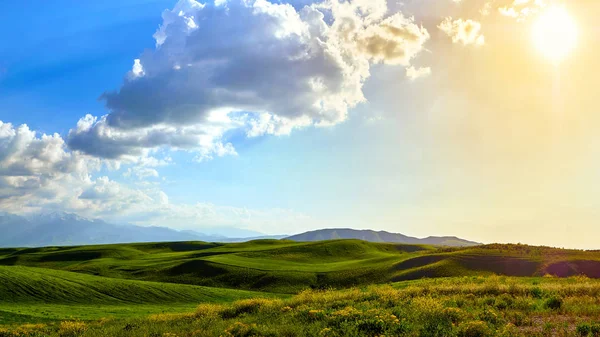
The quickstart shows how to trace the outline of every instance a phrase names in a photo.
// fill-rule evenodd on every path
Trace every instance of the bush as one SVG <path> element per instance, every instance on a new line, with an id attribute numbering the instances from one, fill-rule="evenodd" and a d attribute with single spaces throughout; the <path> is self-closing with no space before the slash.
<path id="1" fill-rule="evenodd" d="M 276 336 L 271 333 L 266 333 L 262 331 L 258 328 L 256 324 L 245 324 L 241 322 L 236 322 L 231 326 L 224 331 L 223 337 L 247 337 L 272 336 Z"/>
<path id="2" fill-rule="evenodd" d="M 443 310 L 443 315 L 448 319 L 454 324 L 456 324 L 463 320 L 464 316 L 465 316 L 464 312 L 460 309 L 456 308 L 447 308 Z"/>
<path id="3" fill-rule="evenodd" d="M 526 315 L 521 312 L 515 311 L 517 312 L 511 312 L 506 314 L 506 317 L 513 325 L 518 327 L 525 326 L 529 325 L 531 321 L 530 320 Z"/>
<path id="4" fill-rule="evenodd" d="M 480 319 L 495 326 L 497 326 L 503 323 L 503 318 L 494 310 L 490 308 L 484 308 L 482 312 L 479 316 Z"/>
<path id="5" fill-rule="evenodd" d="M 87 326 L 84 322 L 76 321 L 64 321 L 60 323 L 58 332 L 59 336 L 64 337 L 74 337 L 78 336 L 82 334 L 87 330 Z"/>
<path id="6" fill-rule="evenodd" d="M 427 337 L 443 337 L 451 335 L 453 329 L 453 325 L 451 317 L 442 312 L 433 312 L 424 316 L 424 323 L 420 331 L 420 336 Z"/>
<path id="7" fill-rule="evenodd" d="M 210 303 L 205 303 L 199 305 L 196 310 L 195 315 L 197 318 L 206 317 L 211 317 L 215 318 L 219 316 L 224 309 L 224 306 L 222 305 Z"/>
<path id="8" fill-rule="evenodd" d="M 223 318 L 235 318 L 241 315 L 246 314 L 252 314 L 257 312 L 261 309 L 266 308 L 276 308 L 280 307 L 282 302 L 277 300 L 273 300 L 261 298 L 241 300 L 235 302 L 229 307 L 220 311 Z M 218 308 L 213 310 L 219 310 Z"/>
<path id="9" fill-rule="evenodd" d="M 576 328 L 576 332 L 578 336 L 587 337 L 590 335 L 591 331 L 591 327 L 589 323 L 579 323 Z"/>
<path id="10" fill-rule="evenodd" d="M 545 302 L 545 307 L 550 309 L 553 310 L 557 310 L 561 309 L 563 302 L 562 298 L 561 298 L 557 296 L 555 296 L 548 298 Z"/>
<path id="11" fill-rule="evenodd" d="M 530 295 L 534 298 L 538 298 L 538 299 L 543 297 L 543 293 L 542 289 L 538 287 L 535 287 L 530 290 Z"/>
<path id="12" fill-rule="evenodd" d="M 460 325 L 458 329 L 458 337 L 483 337 L 492 336 L 492 331 L 485 322 L 479 321 L 469 321 L 471 322 L 466 322 Z"/>
<path id="13" fill-rule="evenodd" d="M 506 294 L 502 294 L 496 299 L 495 303 L 495 307 L 499 309 L 500 310 L 505 310 L 513 307 L 514 300 L 511 295 Z"/>
<path id="14" fill-rule="evenodd" d="M 370 318 L 368 319 L 364 319 L 357 322 L 357 327 L 361 334 L 369 336 L 378 336 L 384 333 L 386 329 L 386 325 L 384 321 L 380 319 L 376 318 Z"/>

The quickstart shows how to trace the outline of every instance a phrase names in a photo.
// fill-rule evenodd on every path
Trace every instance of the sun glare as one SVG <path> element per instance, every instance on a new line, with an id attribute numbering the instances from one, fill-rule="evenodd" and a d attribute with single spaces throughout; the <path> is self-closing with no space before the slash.
<path id="1" fill-rule="evenodd" d="M 576 23 L 564 7 L 556 6 L 549 8 L 542 13 L 540 15 L 535 22 L 533 28 L 533 41 L 536 49 L 553 63 L 557 64 L 564 60 L 572 51 L 576 46 L 578 33 Z"/>

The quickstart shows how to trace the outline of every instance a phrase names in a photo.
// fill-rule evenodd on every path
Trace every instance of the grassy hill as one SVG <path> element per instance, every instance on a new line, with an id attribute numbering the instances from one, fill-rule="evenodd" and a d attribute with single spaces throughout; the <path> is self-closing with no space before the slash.
<path id="1" fill-rule="evenodd" d="M 17 266 L 0 266 L 0 296 L 3 304 L 11 303 L 80 304 L 158 304 L 181 303 L 220 302 L 255 297 L 260 293 L 248 291 L 215 288 L 187 285 L 140 281 L 108 278 L 48 269 Z"/>
<path id="2" fill-rule="evenodd" d="M 229 302 L 242 299 L 277 295 L 247 291 L 204 287 L 187 285 L 116 279 L 75 273 L 49 269 L 17 266 L 0 266 L 0 323 L 29 322 L 49 321 L 71 317 L 86 319 L 97 319 L 103 317 L 128 317 L 167 312 L 178 312 L 192 310 L 199 303 L 212 303 Z"/>
<path id="3" fill-rule="evenodd" d="M 432 284 L 450 286 L 452 282 L 470 282 L 476 280 L 498 279 L 497 275 L 520 276 L 519 282 L 543 283 L 551 290 L 555 281 L 562 288 L 565 283 L 572 284 L 574 279 L 564 280 L 540 277 L 548 274 L 563 277 L 583 275 L 600 279 L 600 252 L 568 250 L 518 245 L 491 245 L 456 248 L 443 248 L 427 245 L 376 243 L 354 240 L 334 240 L 314 242 L 296 242 L 288 240 L 259 240 L 240 243 L 174 242 L 61 247 L 0 249 L 0 324 L 44 323 L 56 328 L 56 321 L 73 318 L 91 320 L 108 317 L 127 319 L 149 315 L 192 311 L 200 303 L 227 303 L 259 297 L 281 299 L 308 290 L 361 288 L 396 282 L 395 287 L 430 291 Z M 215 326 L 223 332 L 231 322 L 227 318 Z M 477 282 L 461 295 L 481 289 Z M 284 316 L 284 323 L 296 327 L 296 315 L 289 321 Z M 169 330 L 159 324 L 160 336 Z M 587 280 L 598 290 L 597 281 Z M 144 320 L 127 324 L 148 324 Z M 586 295 L 592 288 L 580 289 Z M 107 331 L 98 331 L 94 336 L 100 336 Z M 203 331 L 213 331 L 207 325 Z"/>
<path id="4" fill-rule="evenodd" d="M 196 242 L 58 247 L 16 249 L 0 251 L 0 265 L 16 265 L 54 269 L 114 278 L 186 284 L 288 293 L 294 293 L 303 289 L 334 286 L 344 287 L 372 282 L 388 282 L 392 264 L 435 248 L 428 246 L 419 246 L 395 244 L 377 244 L 354 240 L 303 243 L 273 240 L 260 240 L 246 243 L 223 244 Z"/>
<path id="5" fill-rule="evenodd" d="M 492 245 L 458 248 L 437 248 L 433 246 L 374 243 L 356 240 L 335 240 L 315 242 L 297 242 L 282 240 L 259 240 L 250 242 L 229 244 L 196 242 L 155 243 L 12 249 L 0 249 L 0 265 L 36 267 L 119 279 L 160 282 L 285 293 L 295 293 L 307 288 L 337 288 L 427 278 L 487 275 L 495 274 L 511 276 L 541 276 L 548 274 L 564 277 L 579 275 L 600 278 L 600 253 L 514 245 Z"/>

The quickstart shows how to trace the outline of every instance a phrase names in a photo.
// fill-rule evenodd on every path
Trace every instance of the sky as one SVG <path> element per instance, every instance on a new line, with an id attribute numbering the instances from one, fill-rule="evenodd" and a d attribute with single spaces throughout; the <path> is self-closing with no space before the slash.
<path id="1" fill-rule="evenodd" d="M 348 228 L 386 230 L 420 237 L 450 235 L 486 243 L 506 242 L 578 248 L 599 248 L 596 239 L 600 234 L 600 149 L 597 76 L 600 29 L 595 15 L 600 9 L 596 0 L 390 0 L 225 0 L 37 1 L 0 2 L 2 45 L 0 49 L 0 210 L 17 214 L 57 210 L 113 222 L 166 226 L 177 229 L 242 228 L 269 234 L 291 234 L 322 228 Z"/>

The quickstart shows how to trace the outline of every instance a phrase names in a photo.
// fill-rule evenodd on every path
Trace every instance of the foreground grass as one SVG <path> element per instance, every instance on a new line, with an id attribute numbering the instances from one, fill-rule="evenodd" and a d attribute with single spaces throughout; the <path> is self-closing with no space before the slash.
<path id="1" fill-rule="evenodd" d="M 441 336 L 459 337 L 514 336 L 600 336 L 600 281 L 579 277 L 565 279 L 547 278 L 513 278 L 492 276 L 488 277 L 470 277 L 416 281 L 351 289 L 322 291 L 308 290 L 288 299 L 259 298 L 240 300 L 228 304 L 210 303 L 201 304 L 194 312 L 174 314 L 160 314 L 130 319 L 107 319 L 91 321 L 66 321 L 59 323 L 47 323 L 0 328 L 0 336 L 131 336 L 138 337 L 237 336 L 416 336 L 432 337 Z"/>

